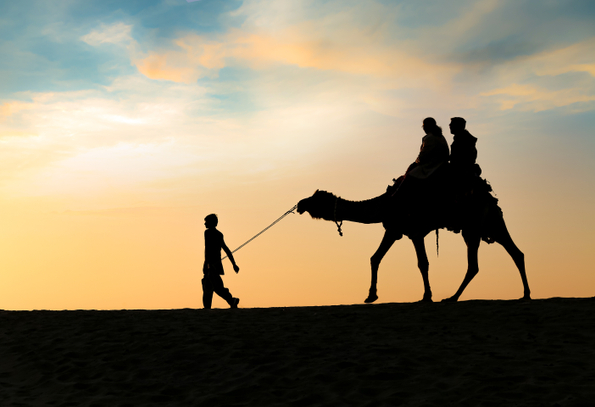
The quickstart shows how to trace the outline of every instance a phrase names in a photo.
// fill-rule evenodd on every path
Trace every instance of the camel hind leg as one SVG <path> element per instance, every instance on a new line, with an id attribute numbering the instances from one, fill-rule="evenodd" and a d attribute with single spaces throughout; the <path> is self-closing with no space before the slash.
<path id="1" fill-rule="evenodd" d="M 524 295 L 521 299 L 530 300 L 530 291 L 526 274 L 524 256 L 523 252 L 518 248 L 512 239 L 506 227 L 504 220 L 500 219 L 493 234 L 495 241 L 502 245 L 512 258 L 520 273 L 524 289 Z M 479 270 L 478 263 L 478 250 L 481 239 L 478 233 L 465 233 L 464 230 L 463 236 L 467 245 L 468 257 L 468 270 L 461 285 L 455 295 L 443 301 L 457 301 L 467 286 L 477 274 Z"/>
<path id="2" fill-rule="evenodd" d="M 463 230 L 463 235 L 467 248 L 467 252 L 468 268 L 464 279 L 456 293 L 451 297 L 443 300 L 443 302 L 456 302 L 462 294 L 465 289 L 472 280 L 478 273 L 479 269 L 478 264 L 478 252 L 481 239 L 478 233 L 466 233 Z"/>
<path id="3" fill-rule="evenodd" d="M 521 278 L 524 290 L 523 300 L 530 300 L 531 298 L 525 266 L 524 254 L 516 245 L 512 239 L 508 231 L 503 218 L 498 224 L 498 229 L 494 240 L 503 246 L 513 260 L 519 271 Z"/>

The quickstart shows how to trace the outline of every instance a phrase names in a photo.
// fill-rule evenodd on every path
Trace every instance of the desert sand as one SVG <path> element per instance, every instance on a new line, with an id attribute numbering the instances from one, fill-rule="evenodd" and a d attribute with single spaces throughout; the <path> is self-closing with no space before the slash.
<path id="1" fill-rule="evenodd" d="M 595 298 L 555 298 L 528 302 L 479 300 L 454 303 L 403 303 L 341 306 L 216 310 L 32 311 L 0 311 L 0 406 L 349 406 L 595 406 Z"/>

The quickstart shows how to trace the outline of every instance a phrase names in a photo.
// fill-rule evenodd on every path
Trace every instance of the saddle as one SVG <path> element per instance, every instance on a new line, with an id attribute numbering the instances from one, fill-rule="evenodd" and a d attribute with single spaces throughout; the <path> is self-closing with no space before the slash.
<path id="1" fill-rule="evenodd" d="M 440 169 L 435 176 L 422 182 L 409 180 L 405 175 L 393 180 L 393 185 L 388 186 L 386 192 L 389 203 L 389 211 L 393 214 L 394 222 L 398 223 L 405 234 L 414 227 L 430 230 L 442 228 L 458 233 L 466 226 L 471 214 L 481 210 L 487 204 L 497 204 L 498 200 L 491 194 L 492 188 L 488 181 L 480 177 L 481 169 L 475 164 L 478 170 L 461 177 L 461 173 L 455 172 L 447 165 Z"/>

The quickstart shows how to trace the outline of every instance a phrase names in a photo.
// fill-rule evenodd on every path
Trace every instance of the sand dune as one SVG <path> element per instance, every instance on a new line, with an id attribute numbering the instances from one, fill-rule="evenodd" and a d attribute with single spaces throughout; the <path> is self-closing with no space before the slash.
<path id="1" fill-rule="evenodd" d="M 595 406 L 595 298 L 535 300 L 530 302 L 506 301 L 470 301 L 452 304 L 392 304 L 289 308 L 221 310 L 108 311 L 0 311 L 0 406 L 366 406 Z"/>

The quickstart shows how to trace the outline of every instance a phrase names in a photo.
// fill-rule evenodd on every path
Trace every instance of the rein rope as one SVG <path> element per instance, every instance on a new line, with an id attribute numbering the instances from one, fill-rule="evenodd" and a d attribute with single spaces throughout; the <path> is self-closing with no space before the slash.
<path id="1" fill-rule="evenodd" d="M 338 232 L 341 237 L 343 236 L 342 227 L 343 222 L 342 219 L 339 223 L 337 220 L 337 209 L 339 198 L 340 197 L 336 197 L 334 208 L 334 218 L 333 220 L 337 226 Z"/>
<path id="2" fill-rule="evenodd" d="M 272 223 L 261 231 L 244 243 L 231 252 L 233 253 L 232 254 L 236 252 L 242 248 L 262 234 L 273 226 L 279 222 L 284 218 L 290 214 L 293 214 L 296 209 L 297 209 L 297 205 L 296 205 L 286 212 Z M 221 260 L 223 260 L 229 256 L 225 255 Z"/>

